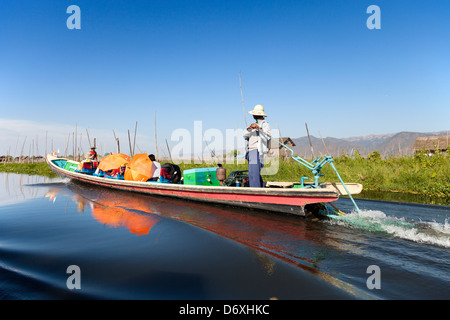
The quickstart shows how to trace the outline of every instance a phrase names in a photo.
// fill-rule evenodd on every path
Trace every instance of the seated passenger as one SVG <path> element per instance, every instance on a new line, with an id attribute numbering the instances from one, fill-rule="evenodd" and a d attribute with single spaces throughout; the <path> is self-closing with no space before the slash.
<path id="1" fill-rule="evenodd" d="M 126 164 L 127 163 L 123 164 L 118 168 L 110 170 L 106 172 L 105 173 L 105 177 L 108 178 L 124 179 L 124 176 L 126 168 Z"/>
<path id="2" fill-rule="evenodd" d="M 88 154 L 88 159 L 94 161 L 98 161 L 98 156 L 95 150 L 96 149 L 95 147 L 91 147 L 91 151 Z"/>
<path id="3" fill-rule="evenodd" d="M 151 154 L 148 156 L 151 161 L 152 161 L 152 165 L 155 169 L 153 175 L 148 181 L 158 181 L 158 180 L 160 176 L 161 169 L 161 165 L 160 163 L 156 161 L 154 154 Z"/>

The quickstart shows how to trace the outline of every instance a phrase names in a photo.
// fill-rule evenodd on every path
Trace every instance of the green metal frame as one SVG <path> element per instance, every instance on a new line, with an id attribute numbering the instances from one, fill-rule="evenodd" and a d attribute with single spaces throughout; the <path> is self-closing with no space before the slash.
<path id="1" fill-rule="evenodd" d="M 268 138 L 275 141 L 285 148 L 291 152 L 291 158 L 297 162 L 311 170 L 311 171 L 314 176 L 314 184 L 307 185 L 307 187 L 320 188 L 319 178 L 325 176 L 320 173 L 323 167 L 328 163 L 330 164 L 347 193 L 349 197 L 353 203 L 358 213 L 360 212 L 360 210 L 347 188 L 334 165 L 334 161 L 332 157 L 328 156 L 320 157 L 315 159 L 311 162 L 309 162 L 299 156 L 295 157 L 294 155 L 294 151 L 290 148 L 281 142 L 270 137 Z M 264 133 L 266 136 L 268 135 Z"/>

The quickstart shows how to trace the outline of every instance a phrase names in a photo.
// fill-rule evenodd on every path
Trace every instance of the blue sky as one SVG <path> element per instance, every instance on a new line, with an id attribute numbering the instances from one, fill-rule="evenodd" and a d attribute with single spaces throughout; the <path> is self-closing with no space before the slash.
<path id="1" fill-rule="evenodd" d="M 247 112 L 256 104 L 263 104 L 272 128 L 279 127 L 283 136 L 298 137 L 306 135 L 305 121 L 312 135 L 332 136 L 339 138 L 406 131 L 430 132 L 449 129 L 450 109 L 450 2 L 446 0 L 424 1 L 243 1 L 96 1 L 92 0 L 50 1 L 0 1 L 0 114 L 1 154 L 21 143 L 27 136 L 43 143 L 46 131 L 57 146 L 63 144 L 63 135 L 77 128 L 87 128 L 100 144 L 113 145 L 113 129 L 125 145 L 129 129 L 134 135 L 134 125 L 138 121 L 138 145 L 148 153 L 154 150 L 154 113 L 157 117 L 158 144 L 163 145 L 177 127 L 193 130 L 194 121 L 203 121 L 203 129 L 214 128 L 221 130 L 245 126 L 239 81 L 241 71 L 244 102 Z M 66 25 L 67 7 L 73 4 L 81 8 L 81 30 L 69 30 Z M 369 30 L 366 25 L 368 5 L 377 4 L 381 10 L 381 30 Z"/>

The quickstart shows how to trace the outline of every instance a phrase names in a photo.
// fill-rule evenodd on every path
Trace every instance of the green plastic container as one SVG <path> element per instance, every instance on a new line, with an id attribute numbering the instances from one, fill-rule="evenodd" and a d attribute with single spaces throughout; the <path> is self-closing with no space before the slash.
<path id="1" fill-rule="evenodd" d="M 188 185 L 193 185 L 214 186 L 219 186 L 220 184 L 216 177 L 216 169 L 219 167 L 214 167 L 212 168 L 199 168 L 184 170 L 183 175 L 183 184 Z"/>
<path id="2" fill-rule="evenodd" d="M 64 169 L 69 171 L 73 172 L 77 169 L 78 165 L 78 163 L 77 162 L 67 161 L 64 167 Z"/>

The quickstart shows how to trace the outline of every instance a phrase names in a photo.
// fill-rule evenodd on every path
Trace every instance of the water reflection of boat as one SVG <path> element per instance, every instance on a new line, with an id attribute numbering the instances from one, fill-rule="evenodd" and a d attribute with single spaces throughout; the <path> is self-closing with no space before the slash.
<path id="1" fill-rule="evenodd" d="M 65 164 L 69 160 L 62 158 L 58 158 L 48 155 L 47 158 L 47 163 L 52 170 L 61 176 L 76 181 L 108 188 L 147 194 L 172 197 L 197 201 L 215 203 L 287 213 L 304 216 L 315 210 L 317 204 L 336 201 L 343 193 L 339 185 L 327 183 L 320 188 L 262 188 L 211 186 L 190 185 L 166 183 L 131 181 L 127 180 L 109 179 L 92 175 L 76 172 L 64 169 Z M 358 184 L 348 184 L 349 192 L 353 194 L 361 192 L 362 186 Z"/>
<path id="2" fill-rule="evenodd" d="M 124 227 L 128 229 L 132 233 L 138 235 L 145 235 L 149 233 L 153 226 L 157 224 L 159 220 L 156 216 L 143 215 L 135 213 L 133 213 L 121 208 L 117 208 L 111 209 L 110 207 L 94 203 L 92 210 L 92 214 L 95 219 L 101 223 L 115 228 Z"/>
<path id="3" fill-rule="evenodd" d="M 65 186 L 73 192 L 72 199 L 80 209 L 79 203 L 83 203 L 83 207 L 90 208 L 93 217 L 99 222 L 112 227 L 125 227 L 133 233 L 140 234 L 139 230 L 149 230 L 154 226 L 164 217 L 184 222 L 240 243 L 252 248 L 283 258 L 291 262 L 300 262 L 304 265 L 314 266 L 317 261 L 313 258 L 299 255 L 298 248 L 321 246 L 326 238 L 321 227 L 313 224 L 306 225 L 304 220 L 288 215 L 275 215 L 257 210 L 248 210 L 217 205 L 212 206 L 204 203 L 188 202 L 179 199 L 159 198 L 153 198 L 148 202 L 149 197 L 143 194 L 136 194 L 120 191 L 115 192 L 94 186 L 86 188 L 78 184 L 70 183 Z M 52 189 L 51 194 L 65 193 L 64 189 Z"/>
<path id="4" fill-rule="evenodd" d="M 101 197 L 95 201 L 89 197 L 90 193 L 84 194 L 71 186 L 68 188 L 75 192 L 72 197 L 72 201 L 76 204 L 78 212 L 84 212 L 86 208 L 90 209 L 93 218 L 104 225 L 113 228 L 126 228 L 132 233 L 138 235 L 144 235 L 149 234 L 150 230 L 161 220 L 157 215 L 148 215 L 149 211 L 145 203 L 141 200 L 133 201 L 133 205 L 131 209 L 139 212 L 132 212 L 129 208 L 125 208 L 128 200 L 120 199 L 113 197 Z M 55 202 L 57 194 L 62 193 L 66 193 L 63 188 L 51 188 L 45 196 L 52 202 Z"/>
<path id="5" fill-rule="evenodd" d="M 323 224 L 315 223 L 289 215 L 279 215 L 257 210 L 251 210 L 160 197 L 149 197 L 144 194 L 136 194 L 120 191 L 113 191 L 95 186 L 86 187 L 75 183 L 69 183 L 64 185 L 76 195 L 77 199 L 92 203 L 91 209 L 94 218 L 98 221 L 112 227 L 126 227 L 131 231 L 147 227 L 152 228 L 159 222 L 166 218 L 177 220 L 213 233 L 241 244 L 251 249 L 256 258 L 270 277 L 276 268 L 276 261 L 268 257 L 275 257 L 318 277 L 358 297 L 365 297 L 364 293 L 330 275 L 322 264 L 331 242 L 331 246 L 339 246 L 339 243 L 328 238 L 327 230 Z M 130 228 L 130 220 L 134 220 L 136 228 Z M 55 191 L 63 193 L 61 189 Z"/>

